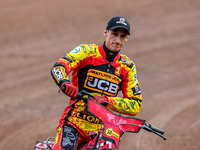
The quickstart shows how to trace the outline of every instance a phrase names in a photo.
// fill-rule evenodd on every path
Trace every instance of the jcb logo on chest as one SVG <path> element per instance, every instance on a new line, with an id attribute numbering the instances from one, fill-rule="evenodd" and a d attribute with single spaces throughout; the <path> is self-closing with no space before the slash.
<path id="1" fill-rule="evenodd" d="M 87 77 L 84 84 L 84 87 L 91 90 L 95 92 L 100 92 L 98 93 L 105 92 L 103 93 L 109 96 L 116 96 L 116 95 L 118 92 L 119 86 L 121 82 L 121 79 L 116 76 L 116 75 L 105 72 L 98 70 L 93 69 L 89 69 L 87 73 Z"/>
<path id="2" fill-rule="evenodd" d="M 111 95 L 115 95 L 118 89 L 118 85 L 114 83 L 101 79 L 95 77 L 89 76 L 86 81 L 85 83 L 85 87 L 95 91 L 102 92 L 103 90 L 106 94 Z"/>

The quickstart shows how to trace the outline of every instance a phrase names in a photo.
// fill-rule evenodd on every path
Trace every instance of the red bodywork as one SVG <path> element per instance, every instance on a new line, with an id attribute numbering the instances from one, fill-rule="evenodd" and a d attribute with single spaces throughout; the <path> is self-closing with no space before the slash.
<path id="1" fill-rule="evenodd" d="M 54 144 L 47 144 L 43 142 L 39 141 L 37 141 L 35 145 L 33 150 L 51 150 L 52 149 L 53 150 Z"/>
<path id="2" fill-rule="evenodd" d="M 132 117 L 127 117 L 119 115 L 111 111 L 105 107 L 101 105 L 95 101 L 91 99 L 89 99 L 88 104 L 88 111 L 95 116 L 101 120 L 103 124 L 103 127 L 100 133 L 91 141 L 87 144 L 86 149 L 93 149 L 96 145 L 96 147 L 101 149 L 108 148 L 112 149 L 117 148 L 118 148 L 121 136 L 122 136 L 124 132 L 131 132 L 138 133 L 141 127 L 145 122 L 145 120 L 139 119 Z"/>
<path id="3" fill-rule="evenodd" d="M 93 138 L 93 140 L 89 141 L 85 146 L 78 150 L 93 150 L 97 148 L 98 149 L 115 149 L 119 147 L 119 145 L 120 139 L 124 132 L 131 132 L 138 133 L 141 128 L 144 123 L 145 125 L 145 120 L 140 119 L 132 117 L 127 117 L 113 112 L 106 108 L 105 106 L 101 105 L 92 99 L 88 98 L 87 108 L 91 115 L 93 115 L 101 120 L 101 121 L 103 125 L 101 130 L 100 133 Z M 33 150 L 49 150 L 53 149 L 54 144 L 47 144 L 44 142 L 37 141 L 35 146 Z"/>

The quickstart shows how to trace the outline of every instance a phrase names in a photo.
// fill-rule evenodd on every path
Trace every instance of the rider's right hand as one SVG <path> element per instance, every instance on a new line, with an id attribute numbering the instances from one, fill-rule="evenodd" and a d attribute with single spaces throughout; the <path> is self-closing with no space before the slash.
<path id="1" fill-rule="evenodd" d="M 75 97 L 73 98 L 77 97 L 78 93 L 78 88 L 73 85 L 72 84 L 68 82 L 65 82 L 61 85 L 60 90 L 64 91 L 62 92 L 64 93 L 68 96 L 71 97 Z"/>

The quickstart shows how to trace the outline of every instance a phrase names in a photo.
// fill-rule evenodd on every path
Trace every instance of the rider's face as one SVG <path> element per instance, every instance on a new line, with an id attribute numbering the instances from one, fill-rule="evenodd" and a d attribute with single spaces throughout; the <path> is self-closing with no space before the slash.
<path id="1" fill-rule="evenodd" d="M 105 30 L 104 33 L 104 37 L 106 38 L 106 42 L 105 44 L 108 49 L 114 52 L 118 52 L 124 45 L 128 40 L 128 36 L 127 32 L 124 29 L 120 28 L 116 28 L 118 29 L 110 30 Z"/>

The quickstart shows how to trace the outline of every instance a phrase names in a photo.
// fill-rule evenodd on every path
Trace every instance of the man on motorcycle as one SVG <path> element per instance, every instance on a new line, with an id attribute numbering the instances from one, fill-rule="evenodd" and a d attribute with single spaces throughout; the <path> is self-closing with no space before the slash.
<path id="1" fill-rule="evenodd" d="M 86 106 L 87 104 L 82 101 L 76 101 L 76 98 L 79 91 L 85 90 L 99 97 L 95 100 L 101 102 L 98 98 L 100 98 L 112 104 L 118 108 L 121 113 L 132 116 L 136 115 L 140 110 L 142 101 L 142 97 L 136 73 L 136 67 L 133 61 L 130 60 L 127 56 L 120 54 L 120 51 L 127 41 L 130 34 L 130 24 L 124 17 L 118 16 L 114 16 L 108 23 L 104 32 L 105 42 L 101 45 L 98 46 L 94 44 L 81 44 L 56 62 L 51 70 L 51 74 L 53 79 L 57 85 L 67 96 L 71 97 L 69 104 L 66 108 L 59 122 L 57 129 L 57 136 L 55 141 L 54 150 L 71 150 L 78 149 L 90 140 L 91 140 L 91 133 L 97 133 L 102 129 L 102 124 L 98 118 L 90 115 L 87 111 Z M 116 111 L 114 107 L 111 105 L 104 103 L 107 108 L 111 110 Z M 123 98 L 117 97 L 119 91 L 123 92 Z M 70 80 L 68 76 L 72 71 L 72 79 Z"/>

